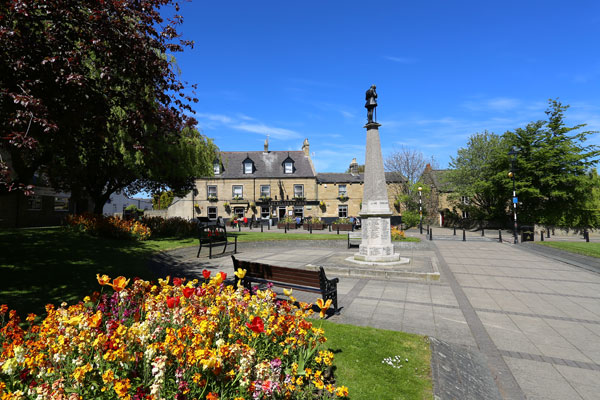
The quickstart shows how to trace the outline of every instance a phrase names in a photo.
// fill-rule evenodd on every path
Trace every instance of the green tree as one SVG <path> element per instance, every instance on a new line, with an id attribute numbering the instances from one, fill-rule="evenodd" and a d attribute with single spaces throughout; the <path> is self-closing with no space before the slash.
<path id="1" fill-rule="evenodd" d="M 455 207 L 468 212 L 472 220 L 483 221 L 502 221 L 506 219 L 506 206 L 509 193 L 505 177 L 507 171 L 505 167 L 506 161 L 507 145 L 502 137 L 493 133 L 485 131 L 481 133 L 476 133 L 470 137 L 465 148 L 459 148 L 456 157 L 451 157 L 450 170 L 445 176 L 454 191 L 449 197 Z M 464 202 L 462 198 L 468 198 L 468 202 Z"/>
<path id="2" fill-rule="evenodd" d="M 596 181 L 589 175 L 600 155 L 599 146 L 585 144 L 588 137 L 595 131 L 580 131 L 586 124 L 582 124 L 571 127 L 566 126 L 563 113 L 569 108 L 556 100 L 549 100 L 549 106 L 546 112 L 549 120 L 533 122 L 522 128 L 504 134 L 504 139 L 508 146 L 514 146 L 519 150 L 516 158 L 515 179 L 519 201 L 518 212 L 519 220 L 524 223 L 569 227 L 576 227 L 585 221 L 592 222 L 588 214 L 593 185 Z M 504 163 L 508 167 L 508 157 Z M 508 176 L 504 185 L 509 183 Z"/>
<path id="3" fill-rule="evenodd" d="M 114 191 L 125 189 L 134 190 L 148 183 L 151 187 L 168 186 L 181 191 L 191 187 L 191 174 L 200 171 L 205 174 L 211 170 L 205 160 L 214 158 L 212 143 L 193 129 L 195 121 L 186 114 L 195 100 L 185 93 L 186 86 L 179 79 L 172 55 L 193 43 L 182 39 L 175 28 L 182 22 L 177 2 L 172 0 L 149 0 L 137 2 L 83 0 L 75 2 L 64 0 L 16 0 L 0 4 L 0 154 L 9 155 L 12 169 L 0 157 L 0 187 L 11 189 L 30 185 L 34 172 L 44 170 L 56 188 L 71 191 L 73 197 L 85 196 L 93 199 L 95 211 L 100 212 L 104 203 Z M 175 14 L 166 20 L 161 16 L 162 6 L 173 6 Z"/>
<path id="4" fill-rule="evenodd" d="M 172 191 L 164 191 L 153 194 L 152 200 L 153 204 L 153 209 L 157 210 L 160 209 L 167 209 L 171 205 L 174 198 L 174 195 Z"/>

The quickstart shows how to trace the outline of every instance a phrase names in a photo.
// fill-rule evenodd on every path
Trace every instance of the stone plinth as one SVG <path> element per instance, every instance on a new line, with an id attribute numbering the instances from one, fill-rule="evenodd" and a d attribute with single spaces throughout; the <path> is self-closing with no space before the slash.
<path id="1" fill-rule="evenodd" d="M 396 262 L 400 259 L 399 255 L 394 253 L 394 247 L 391 241 L 391 235 L 390 218 L 392 214 L 389 207 L 388 197 L 378 128 L 380 124 L 373 122 L 367 124 L 367 139 L 365 163 L 363 200 L 360 215 L 361 219 L 362 241 L 358 253 L 354 255 L 355 260 L 371 262 Z"/>

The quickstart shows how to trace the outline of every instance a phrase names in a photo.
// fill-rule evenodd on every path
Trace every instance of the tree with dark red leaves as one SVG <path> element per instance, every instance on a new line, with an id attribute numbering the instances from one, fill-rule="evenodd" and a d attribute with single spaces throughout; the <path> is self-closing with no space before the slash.
<path id="1" fill-rule="evenodd" d="M 56 189 L 70 190 L 75 197 L 84 196 L 93 199 L 97 213 L 112 193 L 123 189 L 156 188 L 167 186 L 179 191 L 190 189 L 194 176 L 210 173 L 215 146 L 194 128 L 195 121 L 185 115 L 191 111 L 190 103 L 198 101 L 188 95 L 186 85 L 179 80 L 173 61 L 174 54 L 194 44 L 180 38 L 176 28 L 182 21 L 178 3 L 172 0 L 0 0 L 0 158 L 0 191 L 28 187 L 35 173 L 44 173 Z M 166 6 L 174 8 L 173 16 L 165 19 L 159 13 Z"/>

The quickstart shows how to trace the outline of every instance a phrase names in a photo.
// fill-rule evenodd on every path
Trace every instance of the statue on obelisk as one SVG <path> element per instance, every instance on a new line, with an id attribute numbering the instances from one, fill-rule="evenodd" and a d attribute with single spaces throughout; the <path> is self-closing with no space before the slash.
<path id="1" fill-rule="evenodd" d="M 397 262 L 400 258 L 399 254 L 394 254 L 394 247 L 391 241 L 391 233 L 390 218 L 392 214 L 390 210 L 378 128 L 380 124 L 374 121 L 374 111 L 377 106 L 377 100 L 376 86 L 372 85 L 366 92 L 367 124 L 365 126 L 367 133 L 364 179 L 364 186 L 362 206 L 360 214 L 362 230 L 362 241 L 359 247 L 359 253 L 355 254 L 354 259 L 359 261 L 376 262 Z"/>

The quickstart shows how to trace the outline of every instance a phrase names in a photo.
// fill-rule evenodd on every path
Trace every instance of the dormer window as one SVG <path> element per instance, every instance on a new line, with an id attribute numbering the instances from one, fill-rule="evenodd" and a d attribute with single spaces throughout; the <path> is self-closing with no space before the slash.
<path id="1" fill-rule="evenodd" d="M 219 175 L 221 172 L 220 162 L 216 161 L 213 164 L 213 169 L 214 175 Z"/>
<path id="2" fill-rule="evenodd" d="M 284 168 L 284 173 L 287 174 L 292 174 L 294 171 L 294 161 L 288 156 L 289 157 L 285 160 L 283 164 Z"/>
<path id="3" fill-rule="evenodd" d="M 243 162 L 243 170 L 244 174 L 252 174 L 254 171 L 254 165 L 252 161 L 253 160 L 247 159 Z"/>

